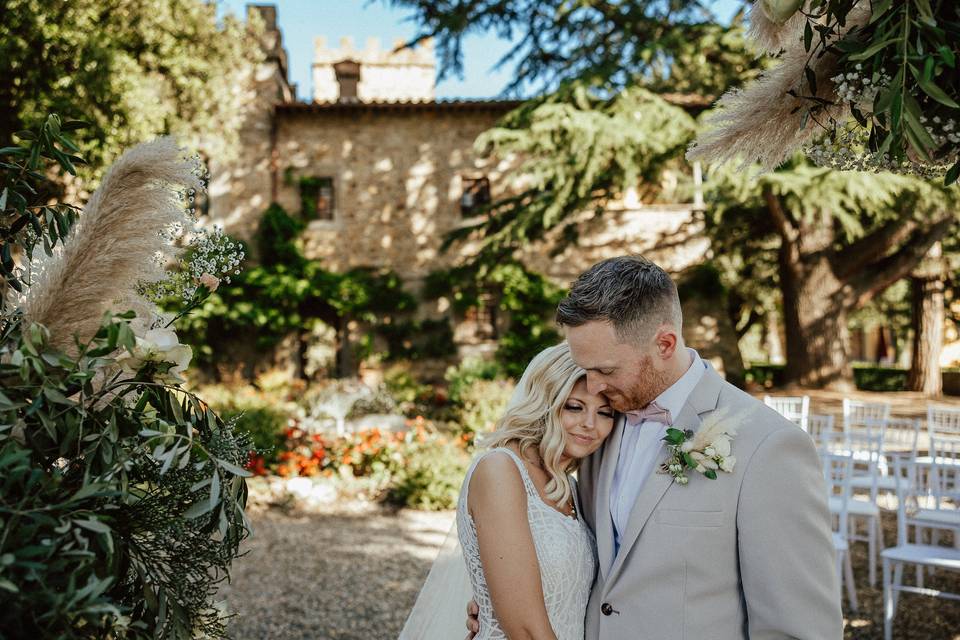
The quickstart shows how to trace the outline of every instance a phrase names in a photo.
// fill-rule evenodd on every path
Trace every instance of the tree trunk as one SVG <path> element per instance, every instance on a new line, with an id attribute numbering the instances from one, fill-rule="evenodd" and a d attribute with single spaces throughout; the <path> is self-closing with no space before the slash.
<path id="1" fill-rule="evenodd" d="M 826 257 L 811 264 L 792 264 L 787 251 L 781 251 L 780 275 L 783 293 L 783 309 L 786 338 L 787 361 L 786 380 L 806 386 L 847 391 L 854 388 L 852 369 L 847 356 L 849 352 L 849 331 L 847 325 L 849 305 L 843 292 L 843 284 L 835 277 Z"/>
<path id="2" fill-rule="evenodd" d="M 921 392 L 927 396 L 936 397 L 942 394 L 942 378 L 939 359 L 943 344 L 943 335 L 945 318 L 944 299 L 944 284 L 942 276 L 942 251 L 939 243 L 931 249 L 927 257 L 928 261 L 918 272 L 911 276 L 912 318 L 913 335 L 911 365 L 907 383 L 908 390 Z"/>

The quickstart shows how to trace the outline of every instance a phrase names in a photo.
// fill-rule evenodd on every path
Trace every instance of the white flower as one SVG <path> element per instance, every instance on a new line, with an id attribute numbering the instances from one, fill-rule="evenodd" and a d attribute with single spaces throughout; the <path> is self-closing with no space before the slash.
<path id="1" fill-rule="evenodd" d="M 704 451 L 705 455 L 711 458 L 716 457 L 717 453 L 713 446 L 708 446 Z"/>
<path id="2" fill-rule="evenodd" d="M 733 471 L 734 466 L 736 463 L 736 456 L 727 456 L 729 457 L 724 457 L 720 464 L 720 469 L 725 472 L 729 473 Z"/>
<path id="3" fill-rule="evenodd" d="M 712 457 L 718 456 L 723 457 L 729 456 L 731 452 L 731 442 L 729 436 L 724 435 L 715 440 L 714 443 L 707 449 L 713 449 L 715 453 L 713 454 L 707 453 Z"/>
<path id="4" fill-rule="evenodd" d="M 688 453 L 692 451 L 694 447 L 694 443 L 690 441 L 686 441 L 681 444 L 680 448 L 682 452 Z"/>
<path id="5" fill-rule="evenodd" d="M 686 485 L 689 481 L 689 479 L 685 476 L 679 476 L 675 478 L 676 482 L 681 485 Z"/>
<path id="6" fill-rule="evenodd" d="M 143 336 L 135 335 L 135 345 L 131 352 L 125 350 L 117 359 L 117 363 L 127 372 L 135 374 L 147 363 L 167 363 L 173 365 L 168 371 L 157 376 L 158 381 L 169 382 L 182 382 L 181 374 L 186 370 L 192 358 L 192 350 L 190 346 L 181 344 L 174 330 L 163 328 L 147 330 Z"/>

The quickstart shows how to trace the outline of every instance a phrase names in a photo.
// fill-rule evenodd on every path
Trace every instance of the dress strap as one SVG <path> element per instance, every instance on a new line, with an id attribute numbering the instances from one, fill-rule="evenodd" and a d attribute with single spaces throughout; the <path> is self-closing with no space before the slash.
<path id="1" fill-rule="evenodd" d="M 528 496 L 540 497 L 537 490 L 525 467 L 523 460 L 511 449 L 504 447 L 498 447 L 492 449 L 485 453 L 481 457 L 488 455 L 495 452 L 503 452 L 507 454 L 513 459 L 519 470 Z"/>

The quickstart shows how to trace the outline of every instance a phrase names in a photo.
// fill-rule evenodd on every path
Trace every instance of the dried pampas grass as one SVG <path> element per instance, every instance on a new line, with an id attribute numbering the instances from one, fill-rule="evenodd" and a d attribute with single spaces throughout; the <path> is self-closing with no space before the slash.
<path id="1" fill-rule="evenodd" d="M 837 104 L 833 78 L 840 70 L 836 56 L 829 53 L 811 61 L 816 80 L 817 96 L 834 104 L 826 106 L 804 123 L 804 113 L 811 105 L 811 100 L 787 95 L 793 89 L 798 95 L 809 94 L 804 71 L 810 55 L 804 48 L 801 35 L 802 25 L 802 21 L 795 29 L 795 36 L 787 38 L 780 64 L 762 75 L 747 87 L 730 91 L 718 101 L 719 110 L 706 119 L 707 130 L 700 134 L 686 154 L 689 161 L 725 162 L 739 157 L 742 168 L 756 161 L 766 170 L 774 169 L 801 147 L 826 133 L 825 126 L 829 120 L 841 121 L 849 117 L 849 107 L 844 103 Z M 868 7 L 859 6 L 850 14 L 844 33 L 867 22 L 870 14 Z M 755 5 L 752 15 L 762 14 Z"/>
<path id="2" fill-rule="evenodd" d="M 137 283 L 158 281 L 166 277 L 163 264 L 178 253 L 169 238 L 168 231 L 177 224 L 186 225 L 191 221 L 183 203 L 177 196 L 178 189 L 200 189 L 202 185 L 196 171 L 196 163 L 187 158 L 172 138 L 166 137 L 131 148 L 111 167 L 64 244 L 50 258 L 43 253 L 29 267 L 32 283 L 22 298 L 20 307 L 27 322 L 38 322 L 48 328 L 53 346 L 70 351 L 76 337 L 84 343 L 94 336 L 106 311 L 121 312 L 133 308 L 140 316 L 155 313 L 154 305 L 136 294 Z"/>
<path id="3" fill-rule="evenodd" d="M 757 50 L 758 55 L 769 54 L 776 54 L 802 38 L 802 31 L 806 18 L 799 10 L 783 24 L 778 24 L 769 18 L 761 6 L 762 0 L 756 0 L 749 11 L 748 17 L 749 27 L 746 35 Z"/>

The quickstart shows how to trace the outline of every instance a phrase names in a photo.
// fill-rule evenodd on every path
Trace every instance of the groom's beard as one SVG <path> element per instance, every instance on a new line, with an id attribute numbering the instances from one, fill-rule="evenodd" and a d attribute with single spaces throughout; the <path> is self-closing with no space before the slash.
<path id="1" fill-rule="evenodd" d="M 608 389 L 605 393 L 614 409 L 620 413 L 641 409 L 654 400 L 670 386 L 668 377 L 665 372 L 658 370 L 654 367 L 652 357 L 646 355 L 639 363 L 635 379 L 635 385 L 629 389 L 612 391 Z"/>

